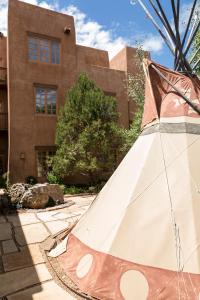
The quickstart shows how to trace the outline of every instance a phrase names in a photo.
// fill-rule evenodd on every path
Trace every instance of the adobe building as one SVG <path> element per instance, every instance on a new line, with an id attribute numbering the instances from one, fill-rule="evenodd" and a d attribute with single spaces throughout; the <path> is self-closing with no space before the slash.
<path id="1" fill-rule="evenodd" d="M 137 72 L 134 60 L 136 50 L 129 47 L 124 49 L 109 62 L 108 52 L 78 45 L 76 44 L 74 18 L 70 16 L 52 11 L 15 0 L 10 0 L 8 11 L 8 34 L 7 38 L 1 35 L 0 40 L 0 174 L 8 172 L 10 183 L 23 182 L 27 176 L 34 176 L 40 181 L 45 180 L 45 162 L 47 157 L 55 152 L 55 134 L 57 117 L 60 107 L 64 105 L 67 91 L 75 82 L 80 72 L 86 72 L 105 93 L 116 97 L 118 110 L 120 114 L 120 125 L 128 128 L 134 113 L 134 104 L 128 101 L 126 85 L 127 72 L 133 73 Z"/>

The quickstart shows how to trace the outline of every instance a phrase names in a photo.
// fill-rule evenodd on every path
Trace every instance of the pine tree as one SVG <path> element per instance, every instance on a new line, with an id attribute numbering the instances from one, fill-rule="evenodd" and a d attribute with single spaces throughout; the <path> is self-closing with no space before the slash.
<path id="1" fill-rule="evenodd" d="M 58 120 L 56 134 L 56 139 L 57 149 L 56 154 L 53 160 L 53 171 L 56 176 L 63 178 L 67 175 L 72 175 L 81 174 L 86 176 L 90 179 L 90 183 L 93 184 L 105 179 L 105 174 L 109 175 L 113 172 L 117 165 L 118 160 L 124 140 L 123 130 L 118 126 L 118 116 L 116 104 L 116 100 L 112 97 L 106 96 L 102 90 L 96 86 L 94 82 L 88 78 L 87 74 L 81 73 L 76 84 L 68 93 L 65 105 L 61 110 Z"/>

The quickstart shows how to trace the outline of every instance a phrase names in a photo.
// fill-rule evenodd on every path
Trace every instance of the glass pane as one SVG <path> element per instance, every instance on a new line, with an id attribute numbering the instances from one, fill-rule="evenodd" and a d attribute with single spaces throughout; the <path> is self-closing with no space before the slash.
<path id="1" fill-rule="evenodd" d="M 29 37 L 29 59 L 32 60 L 38 60 L 38 40 L 37 38 Z"/>
<path id="2" fill-rule="evenodd" d="M 50 42 L 49 41 L 44 39 L 45 40 L 41 39 L 40 42 L 40 61 L 43 62 L 49 62 L 50 51 L 49 46 Z"/>
<path id="3" fill-rule="evenodd" d="M 37 169 L 38 177 L 45 177 L 46 175 L 46 152 L 37 152 Z"/>
<path id="4" fill-rule="evenodd" d="M 55 41 L 53 41 L 51 42 L 52 52 L 52 57 L 51 59 L 53 64 L 59 64 L 60 62 L 60 43 Z"/>
<path id="5" fill-rule="evenodd" d="M 37 173 L 38 177 L 46 177 L 51 169 L 51 158 L 55 153 L 55 151 L 38 151 L 37 154 Z"/>
<path id="6" fill-rule="evenodd" d="M 45 89 L 38 87 L 36 87 L 36 112 L 39 113 L 45 113 Z"/>
<path id="7" fill-rule="evenodd" d="M 56 114 L 56 90 L 52 90 L 54 89 L 50 90 L 49 88 L 47 95 L 47 113 L 50 114 Z"/>

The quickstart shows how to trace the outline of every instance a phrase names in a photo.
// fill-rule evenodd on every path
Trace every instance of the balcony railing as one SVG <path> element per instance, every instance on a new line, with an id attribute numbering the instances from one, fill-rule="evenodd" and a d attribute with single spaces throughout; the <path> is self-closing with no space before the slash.
<path id="1" fill-rule="evenodd" d="M 8 130 L 8 114 L 6 113 L 0 113 L 0 128 L 1 132 L 3 130 Z"/>
<path id="2" fill-rule="evenodd" d="M 7 80 L 7 68 L 4 68 L 0 67 L 0 84 L 6 84 Z"/>

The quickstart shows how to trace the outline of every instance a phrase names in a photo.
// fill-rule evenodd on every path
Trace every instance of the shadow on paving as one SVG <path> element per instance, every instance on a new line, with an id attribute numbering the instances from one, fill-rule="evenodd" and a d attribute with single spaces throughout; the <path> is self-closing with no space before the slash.
<path id="1" fill-rule="evenodd" d="M 21 213 L 19 214 L 15 212 L 9 213 L 4 213 L 0 212 L 0 300 L 29 300 L 33 299 L 33 294 L 35 299 L 40 299 L 36 294 L 42 291 L 41 282 L 48 282 L 51 278 L 51 277 L 45 265 L 44 260 L 39 250 L 39 244 L 36 236 L 41 234 L 41 225 L 34 214 Z M 42 231 L 46 230 L 43 226 Z M 29 220 L 29 216 L 33 220 Z"/>

